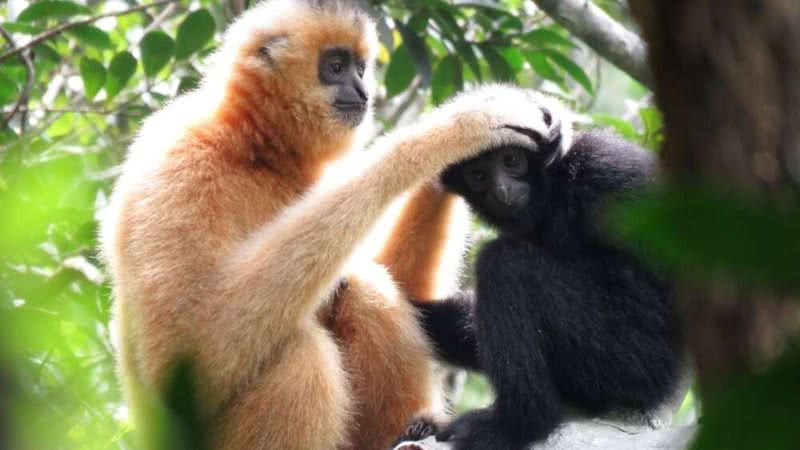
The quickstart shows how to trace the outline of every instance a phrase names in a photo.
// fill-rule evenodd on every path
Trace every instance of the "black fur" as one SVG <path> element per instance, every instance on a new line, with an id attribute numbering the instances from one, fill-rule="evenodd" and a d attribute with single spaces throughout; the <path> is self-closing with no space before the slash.
<path id="1" fill-rule="evenodd" d="M 604 237 L 597 225 L 597 209 L 610 197 L 633 194 L 647 184 L 655 168 L 654 156 L 650 152 L 606 132 L 588 132 L 580 134 L 568 152 L 549 164 L 529 152 L 528 171 L 522 179 L 531 185 L 526 207 L 511 218 L 495 218 L 467 188 L 459 171 L 467 162 L 450 167 L 442 176 L 446 188 L 465 197 L 479 215 L 499 229 L 500 237 L 484 246 L 477 259 L 477 292 L 473 303 L 463 295 L 440 303 L 422 303 L 423 324 L 444 360 L 470 368 L 479 366 L 493 384 L 497 397 L 492 407 L 463 415 L 437 436 L 455 441 L 456 449 L 521 449 L 531 442 L 547 437 L 561 421 L 566 407 L 577 408 L 595 416 L 614 410 L 640 412 L 651 410 L 670 396 L 680 376 L 682 357 L 666 283 Z M 477 359 L 468 355 L 477 346 Z"/>

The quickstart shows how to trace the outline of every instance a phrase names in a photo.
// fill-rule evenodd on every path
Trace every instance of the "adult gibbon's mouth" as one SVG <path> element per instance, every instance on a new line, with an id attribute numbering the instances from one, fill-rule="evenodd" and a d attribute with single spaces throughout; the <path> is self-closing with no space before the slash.
<path id="1" fill-rule="evenodd" d="M 351 127 L 356 127 L 361 123 L 366 115 L 367 107 L 366 102 L 335 102 L 331 105 L 337 111 L 339 120 Z"/>
<path id="2" fill-rule="evenodd" d="M 334 102 L 333 105 L 336 109 L 342 112 L 361 112 L 366 110 L 366 102 Z"/>

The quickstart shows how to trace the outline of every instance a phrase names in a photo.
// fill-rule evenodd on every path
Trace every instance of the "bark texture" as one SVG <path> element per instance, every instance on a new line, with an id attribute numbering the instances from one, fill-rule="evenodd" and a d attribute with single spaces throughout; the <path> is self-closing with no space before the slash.
<path id="1" fill-rule="evenodd" d="M 657 101 L 665 116 L 666 140 L 662 154 L 668 176 L 674 180 L 697 180 L 734 189 L 748 197 L 776 202 L 796 202 L 800 175 L 800 4 L 795 0 L 631 0 L 631 8 L 640 21 L 648 45 Z M 682 285 L 677 294 L 703 394 L 707 395 L 732 375 L 749 371 L 776 356 L 798 322 L 798 309 L 783 296 L 768 289 L 746 289 L 730 281 L 714 280 L 705 285 Z"/>

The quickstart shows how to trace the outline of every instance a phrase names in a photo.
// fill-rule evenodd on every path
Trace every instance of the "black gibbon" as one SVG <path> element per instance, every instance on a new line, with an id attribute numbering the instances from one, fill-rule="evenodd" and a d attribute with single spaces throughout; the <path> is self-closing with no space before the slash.
<path id="1" fill-rule="evenodd" d="M 161 393 L 176 363 L 187 358 L 192 364 L 200 416 L 213 449 L 360 450 L 383 449 L 417 413 L 441 414 L 442 407 L 429 344 L 406 298 L 442 296 L 437 280 L 456 277 L 442 250 L 453 235 L 455 200 L 427 183 L 449 164 L 502 144 L 534 145 L 523 129 L 536 127 L 533 101 L 515 89 L 494 87 L 467 94 L 436 111 L 421 124 L 395 131 L 358 156 L 375 158 L 362 167 L 347 166 L 334 187 L 322 187 L 320 180 L 326 166 L 358 148 L 357 135 L 369 112 L 369 99 L 374 87 L 371 68 L 377 40 L 371 19 L 355 8 L 336 1 L 273 0 L 254 6 L 232 25 L 199 88 L 180 97 L 147 120 L 129 153 L 101 226 L 103 252 L 113 283 L 121 381 L 138 427 L 146 426 L 146 405 L 161 402 Z M 359 248 L 390 203 L 413 190 L 384 248 L 373 262 L 356 258 Z"/>
<path id="2" fill-rule="evenodd" d="M 518 450 L 549 435 L 564 418 L 565 407 L 593 415 L 618 412 L 643 417 L 670 398 L 682 377 L 682 353 L 668 296 L 668 284 L 603 235 L 598 224 L 598 207 L 612 197 L 637 194 L 653 176 L 655 162 L 653 154 L 608 132 L 591 131 L 578 134 L 571 146 L 563 131 L 569 129 L 545 107 L 540 113 L 549 127 L 533 136 L 538 143 L 536 151 L 505 145 L 445 169 L 441 178 L 446 189 L 463 197 L 478 215 L 498 230 L 500 236 L 481 249 L 476 262 L 476 295 L 460 295 L 443 301 L 419 304 L 422 322 L 443 360 L 485 373 L 495 389 L 496 399 L 490 407 L 466 413 L 436 435 L 438 439 L 454 441 L 456 450 Z"/>

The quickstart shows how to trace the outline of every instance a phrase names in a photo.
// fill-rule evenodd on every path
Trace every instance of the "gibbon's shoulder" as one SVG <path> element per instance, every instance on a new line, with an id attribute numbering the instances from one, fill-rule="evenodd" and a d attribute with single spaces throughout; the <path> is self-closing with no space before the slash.
<path id="1" fill-rule="evenodd" d="M 655 177 L 658 167 L 656 155 L 651 151 L 621 137 L 609 130 L 590 130 L 577 133 L 572 145 L 568 150 L 561 163 L 562 167 L 566 170 L 570 180 L 587 187 L 611 192 L 642 186 Z"/>
<path id="2" fill-rule="evenodd" d="M 123 174 L 129 176 L 142 175 L 163 166 L 171 151 L 192 145 L 195 138 L 194 130 L 205 128 L 205 124 L 211 123 L 211 113 L 206 103 L 208 99 L 203 90 L 197 90 L 183 95 L 176 98 L 146 119 L 129 148 L 123 168 Z"/>

